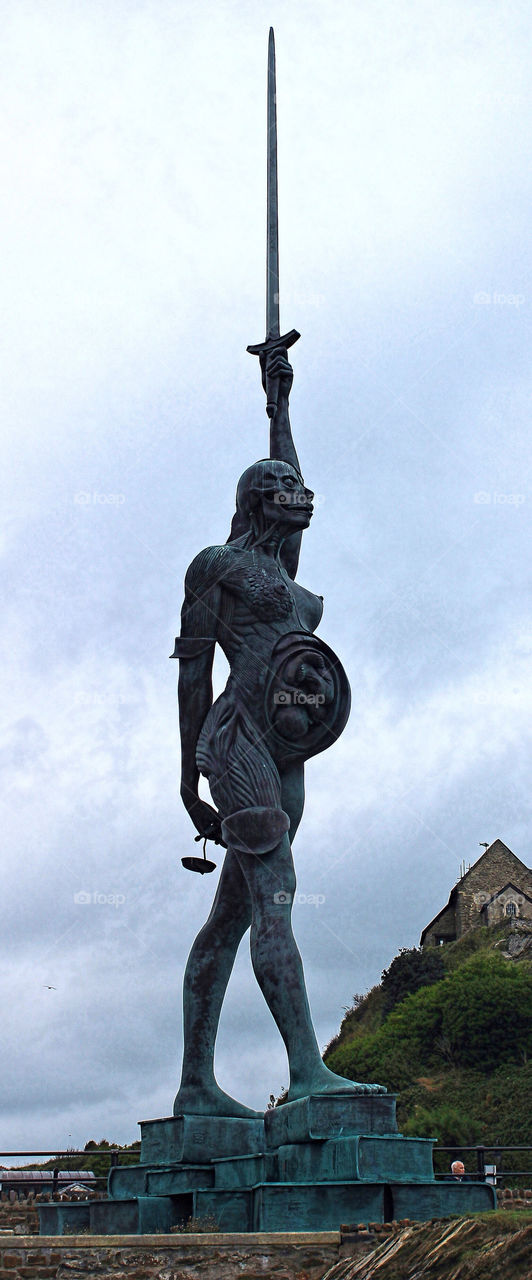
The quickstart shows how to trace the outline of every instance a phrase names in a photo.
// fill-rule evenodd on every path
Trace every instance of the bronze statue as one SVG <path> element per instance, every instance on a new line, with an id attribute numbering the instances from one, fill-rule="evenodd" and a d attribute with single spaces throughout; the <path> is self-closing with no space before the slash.
<path id="1" fill-rule="evenodd" d="M 323 1064 L 312 1024 L 300 955 L 291 929 L 291 905 L 296 885 L 291 847 L 304 807 L 304 761 L 333 742 L 347 722 L 350 704 L 349 683 L 338 659 L 314 633 L 322 614 L 323 600 L 295 582 L 302 534 L 312 518 L 312 492 L 304 485 L 291 433 L 288 404 L 293 372 L 284 351 L 277 349 L 261 357 L 265 386 L 278 379 L 278 399 L 270 429 L 270 456 L 247 469 L 238 483 L 236 510 L 228 543 L 201 551 L 187 571 L 181 633 L 174 656 L 180 657 L 179 700 L 182 753 L 181 797 L 200 835 L 228 846 L 211 914 L 192 947 L 184 981 L 184 1063 L 174 1114 L 194 1113 L 248 1116 L 255 1114 L 220 1090 L 213 1073 L 214 1044 L 223 999 L 241 937 L 251 925 L 251 954 L 255 975 L 285 1042 L 290 1066 L 289 1100 L 312 1093 L 382 1091 L 379 1085 L 357 1084 L 332 1073 Z M 212 705 L 211 671 L 216 641 L 220 644 L 231 667 L 226 689 Z M 200 772 L 206 776 L 217 812 L 197 795 Z"/>
<path id="2" fill-rule="evenodd" d="M 184 1057 L 181 1083 L 173 1114 L 198 1113 L 248 1117 L 256 1114 L 218 1089 L 213 1070 L 214 1047 L 222 1003 L 241 937 L 251 927 L 251 957 L 257 980 L 286 1045 L 290 1071 L 289 1100 L 314 1093 L 385 1092 L 380 1085 L 357 1084 L 329 1071 L 322 1061 L 311 1020 L 301 960 L 291 929 L 291 906 L 296 883 L 291 848 L 302 814 L 304 801 L 304 761 L 332 743 L 344 728 L 350 709 L 349 682 L 337 657 L 314 633 L 322 616 L 323 600 L 295 582 L 302 534 L 313 514 L 313 494 L 304 484 L 292 437 L 288 407 L 293 374 L 286 351 L 300 337 L 296 330 L 280 335 L 276 111 L 274 36 L 270 29 L 268 61 L 266 341 L 247 349 L 259 356 L 270 424 L 270 456 L 247 468 L 238 484 L 235 511 L 228 543 L 203 550 L 187 570 L 181 632 L 173 656 L 180 658 L 179 701 L 182 754 L 181 797 L 200 835 L 226 845 L 227 851 L 211 914 L 191 949 L 184 980 Z M 212 704 L 212 665 L 216 642 L 222 647 L 231 668 L 225 692 Z M 198 796 L 199 773 L 207 777 L 217 812 Z M 214 864 L 183 858 L 192 869 L 209 870 Z"/>

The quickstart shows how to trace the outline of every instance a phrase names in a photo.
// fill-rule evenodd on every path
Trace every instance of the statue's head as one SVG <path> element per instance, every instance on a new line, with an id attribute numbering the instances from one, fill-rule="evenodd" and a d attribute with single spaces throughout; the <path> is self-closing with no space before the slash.
<path id="1" fill-rule="evenodd" d="M 255 540 L 262 537 L 269 530 L 279 530 L 285 538 L 308 527 L 313 513 L 313 492 L 305 487 L 302 477 L 295 467 L 281 460 L 262 459 L 245 470 L 237 485 L 235 528 L 232 534 L 232 539 L 247 531 L 251 531 Z"/>

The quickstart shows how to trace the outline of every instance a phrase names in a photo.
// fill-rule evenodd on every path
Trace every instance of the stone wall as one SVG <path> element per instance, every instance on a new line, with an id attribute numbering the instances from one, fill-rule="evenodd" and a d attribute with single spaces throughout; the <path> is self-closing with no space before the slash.
<path id="1" fill-rule="evenodd" d="M 33 1197 L 25 1199 L 11 1199 L 3 1192 L 0 1202 L 0 1230 L 7 1229 L 14 1229 L 18 1234 L 31 1235 L 37 1235 L 39 1231 L 39 1225 L 38 1212 Z"/>
<path id="2" fill-rule="evenodd" d="M 505 1188 L 497 1190 L 497 1207 L 505 1209 L 521 1209 L 532 1210 L 532 1189 L 520 1188 Z"/>
<path id="3" fill-rule="evenodd" d="M 132 1237 L 84 1236 L 60 1237 L 8 1236 L 0 1234 L 0 1280 L 126 1280 L 199 1280 L 288 1280 L 321 1280 L 338 1263 L 338 1279 L 348 1276 L 344 1268 L 350 1263 L 358 1276 L 358 1264 L 381 1248 L 411 1232 L 435 1231 L 433 1224 L 410 1223 L 407 1219 L 398 1222 L 345 1226 L 338 1232 L 305 1233 L 179 1234 Z M 498 1194 L 499 1207 L 531 1209 L 532 1190 L 507 1190 Z M 437 1224 L 438 1236 L 445 1224 Z"/>
<path id="4" fill-rule="evenodd" d="M 456 914 L 454 905 L 449 905 L 437 918 L 434 926 L 426 936 L 424 942 L 424 946 L 432 946 L 439 945 L 439 938 L 444 937 L 451 941 L 455 939 L 456 933 Z"/>
<path id="5" fill-rule="evenodd" d="M 140 1280 L 193 1280 L 201 1274 L 201 1280 L 303 1280 L 319 1280 L 340 1259 L 340 1232 L 227 1235 L 160 1235 L 140 1237 L 79 1237 L 0 1238 L 0 1280 L 73 1280 Z"/>
<path id="6" fill-rule="evenodd" d="M 485 918 L 485 923 L 489 926 L 493 924 L 503 922 L 511 918 L 518 921 L 532 922 L 532 903 L 523 892 L 515 891 L 511 888 L 501 893 L 492 901 L 487 901 L 483 914 Z M 507 916 L 506 906 L 511 902 L 516 904 L 516 915 L 512 917 Z"/>

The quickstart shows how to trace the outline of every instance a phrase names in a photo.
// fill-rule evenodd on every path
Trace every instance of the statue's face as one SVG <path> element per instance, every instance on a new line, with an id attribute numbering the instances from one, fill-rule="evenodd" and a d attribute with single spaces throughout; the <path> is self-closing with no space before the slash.
<path id="1" fill-rule="evenodd" d="M 253 491 L 258 500 L 257 504 L 262 508 L 263 518 L 265 526 L 281 525 L 285 527 L 288 534 L 308 527 L 313 513 L 313 492 L 305 486 L 301 477 L 293 467 L 281 461 L 273 460 L 265 463 L 258 483 L 253 484 Z"/>

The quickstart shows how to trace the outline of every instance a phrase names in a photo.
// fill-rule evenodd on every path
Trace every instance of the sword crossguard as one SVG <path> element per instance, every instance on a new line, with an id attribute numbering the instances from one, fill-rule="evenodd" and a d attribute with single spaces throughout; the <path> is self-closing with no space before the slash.
<path id="1" fill-rule="evenodd" d="M 294 329 L 284 335 L 274 336 L 268 336 L 263 343 L 247 346 L 247 351 L 260 357 L 275 351 L 286 350 L 294 344 L 301 336 L 299 332 Z M 275 417 L 278 401 L 279 378 L 271 378 L 268 383 L 266 411 L 269 418 Z"/>

